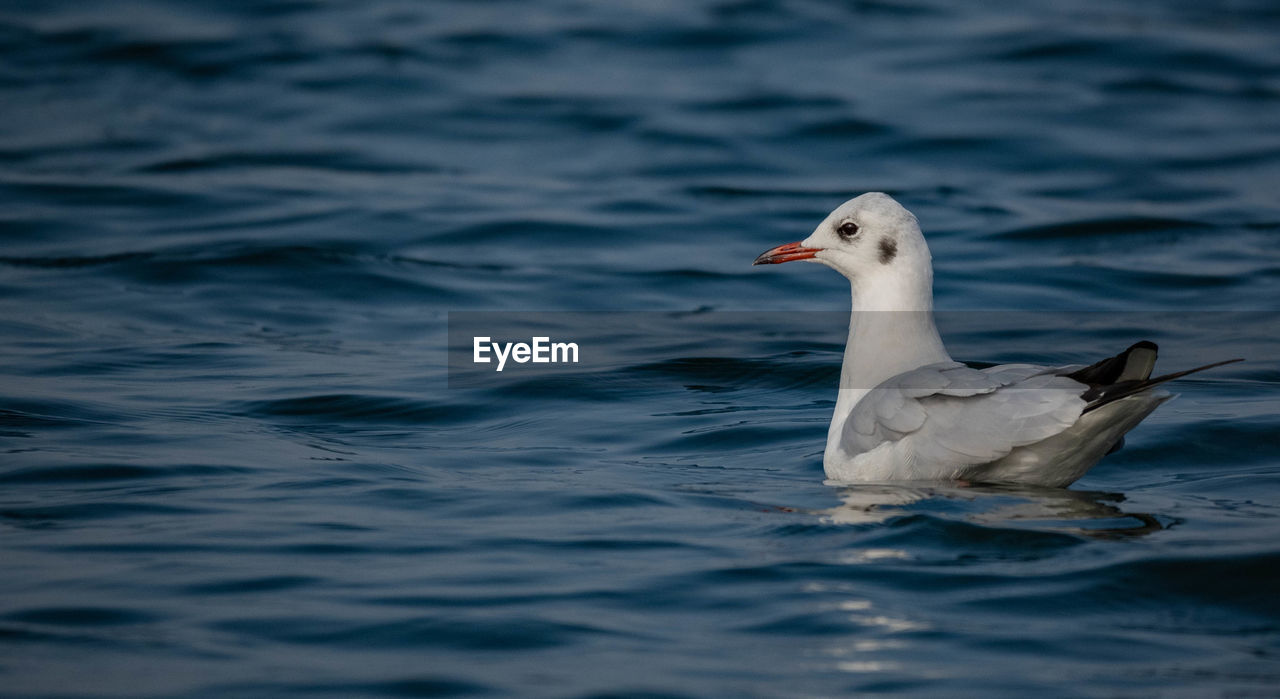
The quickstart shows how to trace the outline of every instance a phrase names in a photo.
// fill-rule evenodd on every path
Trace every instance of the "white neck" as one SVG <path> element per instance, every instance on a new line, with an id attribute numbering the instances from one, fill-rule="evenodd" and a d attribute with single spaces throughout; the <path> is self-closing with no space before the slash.
<path id="1" fill-rule="evenodd" d="M 854 277 L 851 281 L 852 311 L 840 382 L 840 390 L 829 431 L 827 447 L 828 458 L 839 445 L 844 423 L 853 408 L 870 390 L 889 378 L 924 365 L 951 361 L 934 324 L 932 308 L 932 273 L 926 258 L 925 264 L 904 274 L 886 273 Z"/>

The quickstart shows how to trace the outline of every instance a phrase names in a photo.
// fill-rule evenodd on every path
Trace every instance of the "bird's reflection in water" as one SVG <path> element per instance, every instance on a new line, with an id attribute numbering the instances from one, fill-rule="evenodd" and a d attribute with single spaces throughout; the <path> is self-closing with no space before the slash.
<path id="1" fill-rule="evenodd" d="M 987 485 L 951 483 L 902 485 L 886 484 L 845 485 L 840 492 L 842 505 L 818 512 L 827 522 L 841 524 L 880 523 L 896 517 L 921 514 L 953 518 L 979 525 L 1062 532 L 1093 538 L 1127 538 L 1147 535 L 1166 528 L 1154 515 L 1123 510 L 1124 495 L 1117 493 L 1008 485 Z M 948 504 L 944 513 L 930 503 Z"/>
<path id="2" fill-rule="evenodd" d="M 1051 541 L 1073 537 L 1111 539 L 1145 536 L 1166 526 L 1151 514 L 1125 511 L 1123 494 L 1007 485 L 948 483 L 892 483 L 838 484 L 841 505 L 814 512 L 825 522 L 838 525 L 890 525 L 867 527 L 869 536 L 855 545 L 834 552 L 834 561 L 847 566 L 867 566 L 877 569 L 871 578 L 814 580 L 804 590 L 820 597 L 824 614 L 851 626 L 850 634 L 825 637 L 814 651 L 830 659 L 832 669 L 861 676 L 878 675 L 889 681 L 898 676 L 916 678 L 928 672 L 912 662 L 932 638 L 948 633 L 946 618 L 924 612 L 908 598 L 877 592 L 877 581 L 892 580 L 895 572 L 910 568 L 913 575 L 949 580 L 954 574 L 949 566 L 940 571 L 936 562 L 981 565 L 995 560 L 1003 566 L 1020 541 L 1032 546 L 1023 553 L 1033 558 L 1052 557 L 1058 547 L 1043 548 L 1043 534 L 1052 534 Z M 973 531 L 970 525 L 1016 533 L 1011 536 L 990 537 Z M 893 524 L 912 521 L 923 526 L 894 529 Z M 1000 595 L 1000 585 L 996 582 L 984 595 Z M 941 531 L 944 547 L 934 546 Z"/>

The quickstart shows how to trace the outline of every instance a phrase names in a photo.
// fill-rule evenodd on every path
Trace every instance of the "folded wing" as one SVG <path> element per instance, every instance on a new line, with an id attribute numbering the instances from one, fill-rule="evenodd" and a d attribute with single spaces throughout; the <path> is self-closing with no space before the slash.
<path id="1" fill-rule="evenodd" d="M 886 381 L 858 402 L 843 428 L 843 447 L 853 456 L 877 449 L 890 450 L 896 468 L 918 469 L 917 478 L 951 478 L 968 466 L 997 460 L 1017 447 L 1032 444 L 1064 431 L 1078 420 L 1088 404 L 1081 395 L 1091 387 L 1062 374 L 1063 369 L 1020 364 L 998 366 L 979 370 L 954 362 L 924 366 Z"/>

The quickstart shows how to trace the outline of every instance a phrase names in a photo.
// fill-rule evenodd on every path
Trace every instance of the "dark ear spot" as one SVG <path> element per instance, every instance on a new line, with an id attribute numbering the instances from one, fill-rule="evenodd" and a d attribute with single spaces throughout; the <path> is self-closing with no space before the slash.
<path id="1" fill-rule="evenodd" d="M 879 262 L 888 265 L 895 257 L 897 253 L 897 245 L 895 241 L 887 237 L 880 239 L 878 244 L 879 252 Z"/>

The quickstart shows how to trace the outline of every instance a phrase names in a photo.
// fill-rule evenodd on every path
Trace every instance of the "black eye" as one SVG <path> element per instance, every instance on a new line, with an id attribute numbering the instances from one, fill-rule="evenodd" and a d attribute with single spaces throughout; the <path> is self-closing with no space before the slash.
<path id="1" fill-rule="evenodd" d="M 850 239 L 856 235 L 859 231 L 859 228 L 857 224 L 851 221 L 845 221 L 840 224 L 837 229 L 840 236 L 845 239 Z"/>

